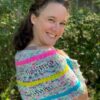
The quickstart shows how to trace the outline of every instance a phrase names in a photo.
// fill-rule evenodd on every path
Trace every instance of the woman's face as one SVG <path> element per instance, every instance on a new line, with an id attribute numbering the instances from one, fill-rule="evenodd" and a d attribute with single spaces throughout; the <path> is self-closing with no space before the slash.
<path id="1" fill-rule="evenodd" d="M 63 34 L 65 25 L 68 18 L 68 13 L 65 7 L 62 5 L 58 3 L 49 3 L 45 8 L 40 11 L 40 15 L 37 17 L 33 15 L 31 17 L 31 21 L 33 25 L 34 35 L 33 43 L 39 46 L 53 46 L 56 42 L 62 35 Z"/>

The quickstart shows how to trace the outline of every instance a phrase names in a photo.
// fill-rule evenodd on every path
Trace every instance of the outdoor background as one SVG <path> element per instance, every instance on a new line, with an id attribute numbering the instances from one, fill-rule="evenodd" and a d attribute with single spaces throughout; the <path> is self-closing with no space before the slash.
<path id="1" fill-rule="evenodd" d="M 69 56 L 73 58 L 78 60 L 78 61 L 81 66 L 81 71 L 82 71 L 85 78 L 86 78 L 87 82 L 88 89 L 91 100 L 100 100 L 100 0 L 69 0 L 71 5 L 70 6 L 70 13 L 71 15 L 68 23 L 66 26 L 65 32 L 63 37 L 59 40 L 56 46 L 57 47 L 64 50 Z M 29 8 L 29 6 L 32 1 L 33 0 L 0 0 L 0 100 L 20 100 L 20 96 L 16 86 L 14 59 L 14 55 L 16 51 L 13 49 L 12 42 L 13 35 L 16 31 L 18 27 L 20 22 L 27 14 L 27 12 Z"/>

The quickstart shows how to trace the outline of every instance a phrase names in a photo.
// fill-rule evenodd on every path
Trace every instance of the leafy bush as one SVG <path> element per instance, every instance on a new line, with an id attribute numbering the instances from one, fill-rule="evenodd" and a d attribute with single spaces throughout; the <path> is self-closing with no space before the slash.
<path id="1" fill-rule="evenodd" d="M 58 47 L 62 48 L 73 58 L 78 59 L 79 62 L 81 66 L 81 70 L 83 71 L 83 75 L 85 76 L 87 80 L 87 84 L 91 87 L 95 89 L 95 91 L 94 95 L 98 94 L 97 95 L 99 99 L 100 97 L 100 65 L 100 15 L 97 15 L 97 14 L 90 11 L 89 10 L 81 9 L 73 14 L 70 19 L 69 22 L 66 27 L 64 36 L 61 38 L 57 45 Z"/>
<path id="2" fill-rule="evenodd" d="M 8 98 L 10 99 L 12 91 L 12 90 L 16 92 L 12 92 L 14 93 L 17 95 L 18 93 L 16 87 L 16 82 L 14 78 L 12 82 L 12 78 L 15 77 L 15 71 L 14 60 L 14 56 L 15 52 L 12 46 L 12 44 L 13 32 L 14 34 L 18 26 L 18 24 L 23 17 L 25 13 L 27 10 L 29 3 L 31 3 L 30 0 L 28 0 L 28 2 L 25 0 L 27 2 L 23 3 L 25 1 L 17 0 L 18 1 L 12 0 L 14 1 L 10 0 L 1 0 L 0 3 L 0 10 L 1 8 L 0 13 L 0 100 L 8 100 Z"/>
<path id="3" fill-rule="evenodd" d="M 69 23 L 66 26 L 65 32 L 63 37 L 59 40 L 56 46 L 57 47 L 62 49 L 66 52 L 73 58 L 77 59 L 79 62 L 81 66 L 81 70 L 83 71 L 83 74 L 87 80 L 88 87 L 90 95 L 92 100 L 99 100 L 100 96 L 100 81 L 99 83 L 100 77 L 100 27 L 99 29 L 100 23 L 100 15 L 92 12 L 88 10 L 80 10 L 76 12 L 70 17 Z M 12 42 L 11 42 L 13 37 L 13 33 L 16 31 L 18 24 L 25 14 L 26 11 L 30 2 L 25 0 L 25 2 L 24 3 L 19 0 L 15 1 L 7 0 L 1 0 L 0 3 L 0 48 L 0 94 L 1 100 L 20 100 L 20 96 L 17 90 L 16 85 L 14 61 L 14 56 L 15 52 L 12 46 Z"/>

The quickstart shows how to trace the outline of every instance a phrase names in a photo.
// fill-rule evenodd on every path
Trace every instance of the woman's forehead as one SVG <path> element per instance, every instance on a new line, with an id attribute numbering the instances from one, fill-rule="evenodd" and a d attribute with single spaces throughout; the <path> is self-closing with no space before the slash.
<path id="1" fill-rule="evenodd" d="M 64 17 L 68 15 L 68 13 L 66 9 L 62 4 L 56 3 L 52 3 L 48 4 L 42 11 L 41 9 L 40 16 L 49 16 L 47 17 L 51 16 L 56 18 L 57 17 Z"/>

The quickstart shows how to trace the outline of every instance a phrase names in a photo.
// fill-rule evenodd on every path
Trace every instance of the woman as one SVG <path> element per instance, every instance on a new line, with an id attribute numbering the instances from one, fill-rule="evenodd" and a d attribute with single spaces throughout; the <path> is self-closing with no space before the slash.
<path id="1" fill-rule="evenodd" d="M 85 83 L 76 60 L 73 60 L 70 58 L 61 50 L 54 48 L 54 46 L 56 42 L 62 35 L 64 31 L 64 28 L 69 16 L 68 7 L 68 1 L 58 0 L 40 0 L 42 1 L 35 0 L 35 1 L 31 6 L 29 12 L 29 14 L 26 19 L 20 27 L 17 33 L 14 38 L 14 45 L 17 52 L 15 56 L 16 72 L 16 74 L 18 86 L 19 91 L 23 100 L 86 100 L 88 99 L 86 87 Z M 64 4 L 64 3 L 66 3 L 66 9 Z"/>

